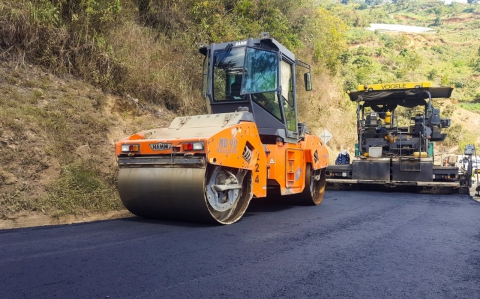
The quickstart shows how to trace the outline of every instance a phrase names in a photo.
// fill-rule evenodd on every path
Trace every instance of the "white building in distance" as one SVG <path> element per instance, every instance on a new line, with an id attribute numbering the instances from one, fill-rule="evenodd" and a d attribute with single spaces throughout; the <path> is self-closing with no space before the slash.
<path id="1" fill-rule="evenodd" d="M 430 28 L 426 27 L 412 26 L 405 25 L 387 24 L 371 24 L 369 25 L 371 26 L 366 29 L 373 31 L 377 30 L 380 32 L 397 32 L 416 33 L 436 33 L 435 29 Z"/>

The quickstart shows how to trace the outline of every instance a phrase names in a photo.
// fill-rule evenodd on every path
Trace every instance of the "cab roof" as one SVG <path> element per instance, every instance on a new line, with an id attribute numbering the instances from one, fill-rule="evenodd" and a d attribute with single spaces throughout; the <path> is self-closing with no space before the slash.
<path id="1" fill-rule="evenodd" d="M 256 39 L 251 38 L 246 40 L 235 41 L 217 44 L 203 45 L 199 48 L 199 52 L 204 55 L 206 55 L 208 50 L 218 50 L 227 48 L 229 46 L 237 47 L 241 47 L 250 46 L 272 51 L 280 52 L 291 60 L 295 61 L 295 55 L 278 41 L 268 35 L 262 38 Z"/>

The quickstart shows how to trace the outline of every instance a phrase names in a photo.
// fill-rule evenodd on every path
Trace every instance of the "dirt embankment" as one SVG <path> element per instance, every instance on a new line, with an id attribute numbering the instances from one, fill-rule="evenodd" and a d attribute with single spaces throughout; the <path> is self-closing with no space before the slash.
<path id="1" fill-rule="evenodd" d="M 132 96 L 122 97 L 106 93 L 91 85 L 68 76 L 58 77 L 33 66 L 22 66 L 10 61 L 0 61 L 0 135 L 0 229 L 45 224 L 56 224 L 98 220 L 126 213 L 118 199 L 115 188 L 116 166 L 113 146 L 116 141 L 143 129 L 167 126 L 175 116 L 165 109 L 143 106 Z M 112 192 L 110 201 L 108 197 L 108 192 Z"/>

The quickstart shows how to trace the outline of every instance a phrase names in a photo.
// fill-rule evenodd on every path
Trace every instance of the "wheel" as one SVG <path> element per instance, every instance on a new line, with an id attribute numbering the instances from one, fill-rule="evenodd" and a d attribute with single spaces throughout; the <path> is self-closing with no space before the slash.
<path id="1" fill-rule="evenodd" d="M 309 205 L 320 205 L 324 197 L 326 186 L 326 170 L 325 168 L 317 170 L 311 170 L 311 165 L 307 164 L 306 168 L 305 181 L 305 187 L 302 193 L 295 195 L 293 195 L 298 202 L 302 204 Z"/>
<path id="2" fill-rule="evenodd" d="M 250 170 L 238 169 L 212 165 L 207 166 L 205 185 L 205 196 L 210 214 L 221 224 L 230 224 L 239 220 L 242 216 L 247 208 L 252 197 L 252 175 Z"/>

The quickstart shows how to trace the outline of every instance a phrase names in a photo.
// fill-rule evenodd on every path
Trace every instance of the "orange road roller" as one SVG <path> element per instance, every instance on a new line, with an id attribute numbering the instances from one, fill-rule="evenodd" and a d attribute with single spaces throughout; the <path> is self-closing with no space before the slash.
<path id="1" fill-rule="evenodd" d="M 168 127 L 142 131 L 117 142 L 115 146 L 119 169 L 118 180 L 119 195 L 126 208 L 135 215 L 147 218 L 228 224 L 238 221 L 245 212 L 252 198 L 262 198 L 272 194 L 287 196 L 300 204 L 319 205 L 324 197 L 328 159 L 328 151 L 320 138 L 309 133 L 305 124 L 297 121 L 297 83 L 304 86 L 307 91 L 312 90 L 310 66 L 299 60 L 287 49 L 264 32 L 261 38 L 201 46 L 200 53 L 204 55 L 202 92 L 209 114 L 177 117 Z M 305 68 L 305 72 L 297 78 L 297 68 Z"/>

